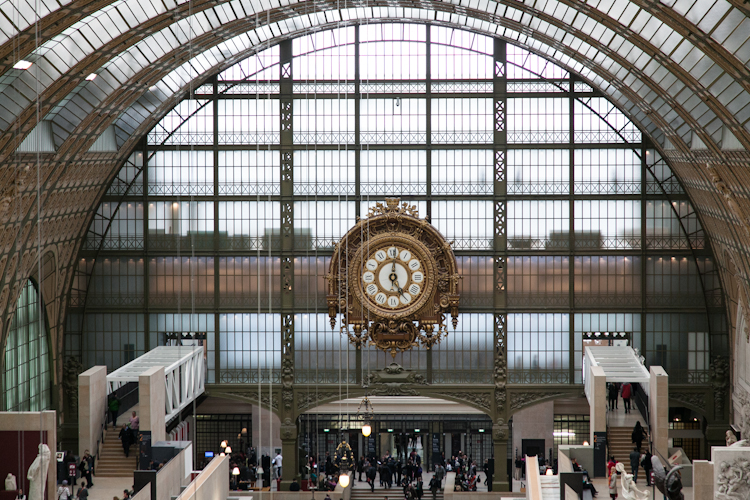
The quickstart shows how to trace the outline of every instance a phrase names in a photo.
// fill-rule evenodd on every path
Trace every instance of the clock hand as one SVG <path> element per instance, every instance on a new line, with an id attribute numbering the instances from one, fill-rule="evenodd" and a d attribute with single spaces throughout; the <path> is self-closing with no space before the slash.
<path id="1" fill-rule="evenodd" d="M 402 297 L 403 295 L 403 289 L 398 285 L 398 281 L 397 279 L 393 281 L 392 286 L 394 283 L 397 289 L 397 290 Z"/>

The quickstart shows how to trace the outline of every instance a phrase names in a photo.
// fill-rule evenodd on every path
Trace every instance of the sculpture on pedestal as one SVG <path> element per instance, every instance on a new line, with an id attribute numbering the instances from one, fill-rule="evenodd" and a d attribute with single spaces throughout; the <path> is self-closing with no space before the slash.
<path id="1" fill-rule="evenodd" d="M 737 442 L 737 440 L 736 436 L 731 430 L 727 430 L 726 433 L 726 446 L 730 446 Z"/>
<path id="2" fill-rule="evenodd" d="M 5 480 L 5 490 L 8 491 L 16 491 L 17 489 L 17 485 L 16 478 L 13 474 L 9 472 Z"/>
<path id="3" fill-rule="evenodd" d="M 27 478 L 30 482 L 28 496 L 28 500 L 42 500 L 43 494 L 51 459 L 51 453 L 49 447 L 45 444 L 39 444 L 39 453 L 28 469 Z"/>
<path id="4" fill-rule="evenodd" d="M 642 491 L 637 489 L 633 480 L 633 474 L 626 473 L 624 465 L 621 461 L 616 464 L 616 469 L 621 477 L 621 494 L 624 500 L 645 500 L 649 497 L 648 491 Z"/>
<path id="5" fill-rule="evenodd" d="M 719 466 L 720 470 L 715 487 L 716 497 L 717 500 L 744 500 L 750 497 L 750 460 L 739 458 L 731 462 L 723 461 Z"/>

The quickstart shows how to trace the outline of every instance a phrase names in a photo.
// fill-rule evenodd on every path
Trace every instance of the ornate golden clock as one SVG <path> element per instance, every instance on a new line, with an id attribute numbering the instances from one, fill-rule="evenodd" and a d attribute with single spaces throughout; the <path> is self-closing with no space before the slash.
<path id="1" fill-rule="evenodd" d="M 332 328 L 336 327 L 336 315 L 342 314 L 342 331 L 346 332 L 350 340 L 359 347 L 368 340 L 381 349 L 390 351 L 394 355 L 419 344 L 429 348 L 446 336 L 445 313 L 451 313 L 453 328 L 457 326 L 459 297 L 456 259 L 449 242 L 427 220 L 418 218 L 416 207 L 403 203 L 397 198 L 387 198 L 385 206 L 380 202 L 344 236 L 335 248 L 327 278 L 329 282 L 327 301 Z"/>

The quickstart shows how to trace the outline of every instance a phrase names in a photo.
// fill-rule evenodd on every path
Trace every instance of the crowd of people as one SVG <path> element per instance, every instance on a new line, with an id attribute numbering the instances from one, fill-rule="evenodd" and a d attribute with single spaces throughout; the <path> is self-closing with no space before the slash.
<path id="1" fill-rule="evenodd" d="M 230 461 L 229 465 L 230 477 L 230 484 L 233 484 L 233 489 L 242 490 L 254 489 L 260 485 L 259 480 L 263 480 L 264 487 L 269 487 L 272 479 L 280 481 L 282 472 L 283 460 L 281 453 L 277 453 L 273 460 L 267 455 L 258 456 L 254 447 L 248 447 L 241 451 L 235 451 L 230 454 Z M 298 491 L 299 483 L 290 486 L 292 491 Z M 236 466 L 239 471 L 239 475 L 235 476 L 231 474 Z M 239 448 L 242 449 L 243 445 L 242 443 Z"/>

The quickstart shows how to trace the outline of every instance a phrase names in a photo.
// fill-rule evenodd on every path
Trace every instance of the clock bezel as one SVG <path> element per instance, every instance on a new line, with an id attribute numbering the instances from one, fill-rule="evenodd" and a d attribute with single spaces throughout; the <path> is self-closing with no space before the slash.
<path id="1" fill-rule="evenodd" d="M 371 313 L 379 317 L 387 319 L 400 319 L 413 315 L 423 309 L 426 304 L 433 298 L 436 288 L 436 264 L 427 246 L 415 238 L 401 233 L 384 233 L 373 237 L 364 245 L 357 250 L 350 262 L 349 276 L 350 282 L 356 283 L 353 292 L 360 304 Z M 411 304 L 399 309 L 392 309 L 386 305 L 382 306 L 371 300 L 364 288 L 363 275 L 366 270 L 365 264 L 379 249 L 386 249 L 391 246 L 400 247 L 409 251 L 420 261 L 424 278 L 424 284 L 421 294 Z M 382 290 L 379 282 L 377 287 Z"/>

